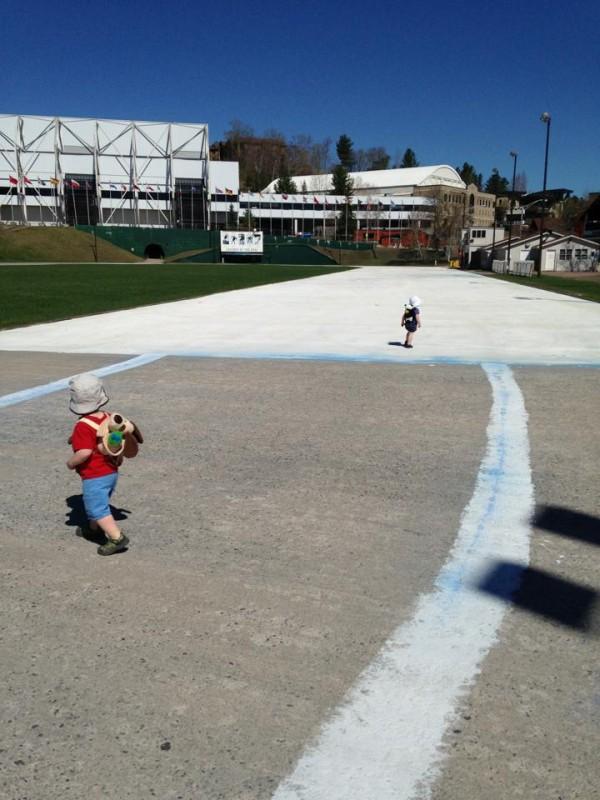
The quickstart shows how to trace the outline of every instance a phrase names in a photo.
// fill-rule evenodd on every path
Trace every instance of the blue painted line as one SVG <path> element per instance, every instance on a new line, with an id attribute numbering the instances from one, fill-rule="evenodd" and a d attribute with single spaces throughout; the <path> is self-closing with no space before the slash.
<path id="1" fill-rule="evenodd" d="M 473 366 L 481 367 L 482 363 L 489 363 L 489 358 L 483 359 L 468 359 L 457 357 L 446 356 L 424 357 L 420 358 L 403 354 L 395 355 L 365 354 L 321 353 L 297 352 L 282 353 L 263 351 L 247 351 L 241 352 L 210 350 L 165 351 L 162 355 L 166 357 L 219 358 L 269 360 L 298 360 L 336 362 L 381 363 L 428 365 Z M 515 367 L 557 367 L 600 368 L 600 361 L 581 361 L 577 362 L 513 360 L 496 359 L 494 363 L 505 366 Z"/>
<path id="2" fill-rule="evenodd" d="M 5 408 L 23 402 L 31 400 L 68 388 L 68 382 L 72 376 L 46 384 L 37 386 L 0 397 L 0 408 Z M 96 369 L 90 370 L 94 374 L 100 377 L 121 372 L 151 363 L 163 357 L 163 354 L 145 354 L 124 361 Z"/>
<path id="3" fill-rule="evenodd" d="M 167 357 L 204 358 L 221 358 L 257 360 L 319 361 L 328 362 L 369 363 L 441 366 L 480 366 L 487 361 L 446 356 L 428 357 L 419 358 L 411 355 L 385 356 L 374 354 L 357 355 L 336 353 L 310 353 L 304 352 L 280 353 L 256 351 L 238 353 L 230 351 L 205 351 L 187 350 L 139 355 L 124 362 L 92 370 L 99 377 L 131 369 Z M 70 376 L 61 380 L 6 395 L 0 397 L 0 409 L 68 388 Z M 496 364 L 512 367 L 522 367 L 585 368 L 596 369 L 600 368 L 600 362 L 574 362 L 568 363 L 548 361 L 526 361 L 496 360 Z"/>

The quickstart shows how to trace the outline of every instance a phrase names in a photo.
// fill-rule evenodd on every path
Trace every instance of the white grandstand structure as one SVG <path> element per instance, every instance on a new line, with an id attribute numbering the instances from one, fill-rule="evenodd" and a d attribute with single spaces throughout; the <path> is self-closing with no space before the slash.
<path id="1" fill-rule="evenodd" d="M 208 125 L 202 124 L 10 115 L 0 115 L 0 221 L 6 223 L 44 224 L 141 225 L 168 227 L 210 227 L 210 201 Z"/>
<path id="2" fill-rule="evenodd" d="M 419 191 L 426 190 L 436 187 L 446 187 L 450 189 L 464 190 L 466 185 L 456 170 L 447 164 L 420 167 L 365 171 L 348 173 L 353 182 L 354 194 L 364 194 L 388 196 L 402 196 L 419 194 Z M 333 174 L 321 174 L 319 175 L 302 175 L 291 177 L 299 191 L 330 191 L 333 187 Z M 263 189 L 263 193 L 275 191 L 276 179 Z"/>

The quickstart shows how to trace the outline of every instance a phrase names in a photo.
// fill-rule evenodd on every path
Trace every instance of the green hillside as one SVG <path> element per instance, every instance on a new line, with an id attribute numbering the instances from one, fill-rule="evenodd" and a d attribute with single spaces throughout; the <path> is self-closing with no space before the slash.
<path id="1" fill-rule="evenodd" d="M 0 228 L 0 262 L 73 262 L 78 263 L 95 261 L 93 235 L 70 227 L 55 228 L 51 227 L 26 227 L 9 226 Z M 108 242 L 104 239 L 97 237 L 97 261 L 102 262 L 129 262 L 140 261 L 139 257 Z"/>

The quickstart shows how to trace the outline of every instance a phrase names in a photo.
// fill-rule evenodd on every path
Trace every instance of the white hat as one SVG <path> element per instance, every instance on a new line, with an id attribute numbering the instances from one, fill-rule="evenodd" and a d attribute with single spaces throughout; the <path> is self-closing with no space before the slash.
<path id="1" fill-rule="evenodd" d="M 109 399 L 101 381 L 94 375 L 90 373 L 84 373 L 73 377 L 69 380 L 70 396 L 69 408 L 73 413 L 81 415 L 91 413 L 97 410 L 106 404 Z"/>
<path id="2" fill-rule="evenodd" d="M 415 295 L 416 296 L 411 296 L 409 299 L 409 303 L 411 307 L 416 307 L 420 306 L 422 302 L 420 298 L 419 297 Z"/>

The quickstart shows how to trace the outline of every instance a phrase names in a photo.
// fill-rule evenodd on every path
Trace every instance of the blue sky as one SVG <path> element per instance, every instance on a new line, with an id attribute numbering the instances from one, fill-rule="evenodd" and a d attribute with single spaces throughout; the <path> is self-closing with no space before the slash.
<path id="1" fill-rule="evenodd" d="M 0 113 L 11 113 L 200 122 L 209 123 L 211 141 L 221 137 L 232 119 L 243 120 L 260 134 L 275 127 L 286 135 L 309 134 L 316 140 L 348 134 L 358 147 L 384 146 L 393 158 L 411 146 L 421 164 L 472 162 L 485 179 L 495 166 L 509 179 L 513 174 L 509 150 L 519 151 L 518 172 L 525 171 L 530 192 L 542 187 L 545 127 L 538 118 L 544 110 L 552 115 L 548 186 L 570 188 L 577 194 L 600 190 L 600 4 L 595 0 L 530 2 L 429 0 L 423 3 L 282 1 L 205 3 L 142 1 L 32 0 L 4 11 Z"/>

